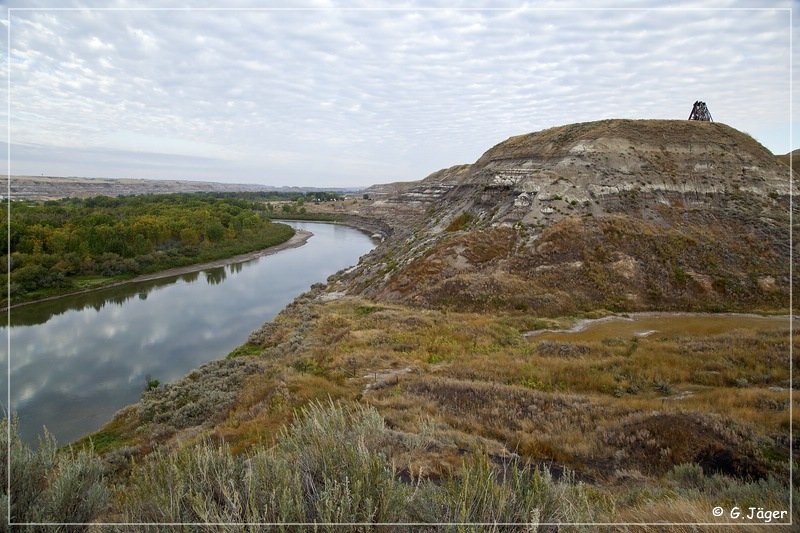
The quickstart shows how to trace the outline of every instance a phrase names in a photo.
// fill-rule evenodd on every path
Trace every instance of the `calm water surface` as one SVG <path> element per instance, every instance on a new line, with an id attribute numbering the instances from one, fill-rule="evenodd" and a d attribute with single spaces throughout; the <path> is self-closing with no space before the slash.
<path id="1" fill-rule="evenodd" d="M 174 381 L 205 362 L 221 358 L 246 340 L 249 333 L 276 315 L 281 309 L 314 283 L 325 281 L 329 275 L 358 262 L 358 258 L 373 248 L 374 244 L 368 236 L 352 228 L 324 223 L 290 222 L 293 227 L 314 232 L 306 245 L 250 261 L 176 277 L 128 285 L 26 306 L 11 311 L 11 330 L 1 327 L 3 338 L 10 333 L 11 411 L 18 414 L 22 438 L 33 445 L 45 425 L 61 445 L 96 430 L 120 408 L 137 401 L 149 376 L 164 383 Z"/>

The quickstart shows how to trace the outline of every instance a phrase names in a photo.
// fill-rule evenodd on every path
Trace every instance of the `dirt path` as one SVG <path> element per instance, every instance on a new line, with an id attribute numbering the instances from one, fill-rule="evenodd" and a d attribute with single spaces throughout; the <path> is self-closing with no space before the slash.
<path id="1" fill-rule="evenodd" d="M 579 319 L 570 328 L 552 328 L 528 331 L 522 333 L 522 336 L 526 338 L 535 336 L 546 333 L 575 333 L 583 331 L 593 324 L 618 320 L 623 320 L 632 321 L 633 319 L 628 316 L 614 315 L 609 316 L 597 319 Z"/>
<path id="2" fill-rule="evenodd" d="M 271 255 L 287 249 L 299 247 L 306 243 L 313 233 L 305 230 L 296 230 L 295 234 L 288 240 L 282 243 L 263 249 L 204 263 L 193 264 L 142 275 L 130 279 L 80 290 L 72 292 L 11 305 L 8 309 L 12 309 L 27 305 L 53 300 L 61 298 L 119 286 L 131 283 L 150 281 L 215 268 L 248 261 L 261 257 Z"/>
<path id="3" fill-rule="evenodd" d="M 641 319 L 681 317 L 706 317 L 713 318 L 726 317 L 749 318 L 777 320 L 789 320 L 789 315 L 762 315 L 750 313 L 707 313 L 685 312 L 635 312 L 622 315 L 612 315 L 597 319 L 579 319 L 570 328 L 554 328 L 528 331 L 521 333 L 523 337 L 528 338 L 548 333 L 577 333 L 582 332 L 592 326 L 607 322 L 620 321 L 634 322 Z M 635 333 L 636 336 L 648 336 L 658 330 L 649 330 Z M 797 315 L 791 318 L 797 320 Z"/>

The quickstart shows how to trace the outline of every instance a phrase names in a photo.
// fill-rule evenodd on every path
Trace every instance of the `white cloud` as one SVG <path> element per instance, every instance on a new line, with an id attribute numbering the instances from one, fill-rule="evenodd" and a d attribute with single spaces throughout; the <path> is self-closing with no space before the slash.
<path id="1" fill-rule="evenodd" d="M 108 50 L 106 51 L 114 50 L 114 45 L 112 44 L 106 43 L 101 40 L 96 36 L 92 36 L 91 38 L 86 41 L 87 46 L 92 50 Z"/>
<path id="2" fill-rule="evenodd" d="M 139 28 L 128 28 L 128 31 L 138 43 L 142 51 L 149 53 L 155 51 L 159 48 L 157 40 L 152 34 Z"/>
<path id="3" fill-rule="evenodd" d="M 114 157 L 87 159 L 82 171 L 74 157 L 63 164 L 72 174 L 176 177 L 333 186 L 420 178 L 441 167 L 475 160 L 483 151 L 509 136 L 560 124 L 611 117 L 684 119 L 694 100 L 705 99 L 716 119 L 753 134 L 777 152 L 787 151 L 788 75 L 788 12 L 779 10 L 564 10 L 561 2 L 504 10 L 443 10 L 121 11 L 14 12 L 12 22 L 12 139 L 15 144 L 101 153 L 113 149 Z M 18 172 L 42 173 L 32 147 Z M 188 159 L 172 159 L 159 173 L 159 151 Z M 141 168 L 137 169 L 135 157 L 120 159 L 119 150 L 140 151 Z M 47 172 L 59 174 L 57 161 L 47 157 Z M 658 3 L 629 2 L 632 7 L 662 6 Z M 686 2 L 672 6 L 707 6 Z"/>

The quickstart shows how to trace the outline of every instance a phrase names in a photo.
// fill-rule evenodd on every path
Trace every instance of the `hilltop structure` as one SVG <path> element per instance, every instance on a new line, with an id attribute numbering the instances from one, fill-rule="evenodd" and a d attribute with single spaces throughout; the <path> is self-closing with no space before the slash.
<path id="1" fill-rule="evenodd" d="M 704 121 L 712 122 L 713 120 L 705 102 L 700 101 L 696 101 L 690 114 L 689 120 L 693 120 Z"/>

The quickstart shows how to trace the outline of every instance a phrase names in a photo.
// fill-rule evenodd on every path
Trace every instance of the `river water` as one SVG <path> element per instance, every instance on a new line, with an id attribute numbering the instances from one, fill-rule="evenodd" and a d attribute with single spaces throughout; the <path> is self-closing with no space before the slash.
<path id="1" fill-rule="evenodd" d="M 364 233 L 345 226 L 308 222 L 289 222 L 293 227 L 314 233 L 305 245 L 246 262 L 153 281 L 131 284 L 21 307 L 11 311 L 11 329 L 2 326 L 2 338 L 10 340 L 10 384 L 11 412 L 18 414 L 20 433 L 24 441 L 35 444 L 44 425 L 61 446 L 97 429 L 119 409 L 138 400 L 149 376 L 164 383 L 176 380 L 201 364 L 224 356 L 247 339 L 249 333 L 273 317 L 299 294 L 341 269 L 357 263 L 359 257 L 374 248 L 374 242 Z M 4 367 L 8 364 L 4 347 Z"/>

